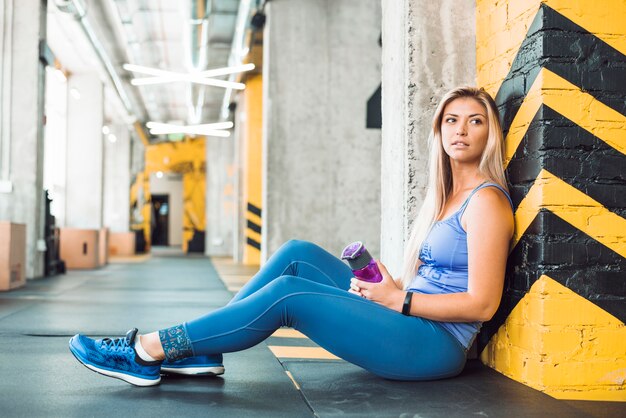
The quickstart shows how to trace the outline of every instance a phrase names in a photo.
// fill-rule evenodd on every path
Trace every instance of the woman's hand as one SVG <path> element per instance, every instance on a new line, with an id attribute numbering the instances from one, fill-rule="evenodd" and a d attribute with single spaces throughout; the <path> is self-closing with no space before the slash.
<path id="1" fill-rule="evenodd" d="M 379 260 L 377 264 L 383 278 L 382 282 L 376 283 L 372 283 L 359 280 L 356 278 L 351 279 L 349 292 L 373 301 L 396 311 L 401 312 L 405 294 L 398 286 L 385 267 Z"/>

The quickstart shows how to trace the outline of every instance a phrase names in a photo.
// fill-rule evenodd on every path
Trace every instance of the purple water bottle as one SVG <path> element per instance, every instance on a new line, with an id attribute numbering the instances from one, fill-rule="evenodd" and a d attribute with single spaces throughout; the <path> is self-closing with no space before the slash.
<path id="1" fill-rule="evenodd" d="M 364 246 L 362 242 L 358 241 L 347 245 L 342 252 L 341 259 L 347 261 L 355 276 L 361 280 L 374 283 L 382 281 L 382 276 L 375 261 L 371 256 Z"/>

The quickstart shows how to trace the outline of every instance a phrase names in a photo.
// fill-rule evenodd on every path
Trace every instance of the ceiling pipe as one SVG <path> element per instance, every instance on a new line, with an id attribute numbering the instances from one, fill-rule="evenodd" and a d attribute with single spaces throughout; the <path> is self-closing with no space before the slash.
<path id="1" fill-rule="evenodd" d="M 132 104 L 120 78 L 115 69 L 109 57 L 104 48 L 96 36 L 86 16 L 86 9 L 82 0 L 55 0 L 55 5 L 60 11 L 71 14 L 79 23 L 81 28 L 87 37 L 97 55 L 104 66 L 115 89 L 119 97 L 130 116 L 135 120 L 139 119 L 140 112 L 136 111 Z"/>
<path id="2" fill-rule="evenodd" d="M 190 73 L 199 72 L 207 69 L 208 64 L 209 36 L 209 19 L 212 13 L 213 4 L 212 0 L 188 0 L 185 6 L 186 17 L 189 25 L 186 33 L 187 41 L 186 39 L 187 68 Z M 206 86 L 192 83 L 188 86 L 189 109 L 188 124 L 198 124 L 202 122 L 202 111 L 205 99 Z"/>
<path id="3" fill-rule="evenodd" d="M 252 7 L 252 0 L 240 0 L 236 23 L 234 36 L 228 61 L 228 66 L 233 66 L 242 64 L 244 56 L 246 55 L 245 50 L 246 47 L 245 42 L 248 23 Z M 225 92 L 222 103 L 220 115 L 220 120 L 225 120 L 229 118 L 230 112 L 230 103 L 232 95 L 232 89 L 228 88 Z M 236 74 L 232 74 L 228 79 L 230 81 L 234 81 L 236 77 Z"/>

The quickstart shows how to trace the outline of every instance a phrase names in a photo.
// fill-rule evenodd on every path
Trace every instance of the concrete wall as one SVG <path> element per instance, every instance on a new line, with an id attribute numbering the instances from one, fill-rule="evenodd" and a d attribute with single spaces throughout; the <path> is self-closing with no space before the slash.
<path id="1" fill-rule="evenodd" d="M 130 195 L 129 190 L 131 182 L 130 169 L 131 144 L 128 127 L 124 125 L 114 125 L 110 127 L 111 133 L 115 138 L 115 142 L 112 142 L 108 136 L 105 136 L 104 144 L 104 206 L 103 210 L 104 226 L 109 228 L 111 232 L 125 232 L 129 230 L 130 220 Z"/>
<path id="2" fill-rule="evenodd" d="M 97 74 L 75 74 L 68 79 L 68 111 L 66 173 L 66 206 L 65 223 L 66 227 L 93 229 L 100 229 L 103 225 L 103 188 L 104 178 L 103 165 L 104 159 L 103 155 L 104 149 L 102 130 L 104 113 L 103 108 L 104 92 L 102 83 Z"/>
<path id="3" fill-rule="evenodd" d="M 45 38 L 45 27 L 46 5 L 39 0 L 9 0 L 4 2 L 0 15 L 2 58 L 0 65 L 0 219 L 26 224 L 26 278 L 35 278 L 43 275 L 43 252 L 38 251 L 37 242 L 42 239 L 44 226 L 43 219 L 43 115 L 45 83 L 45 69 L 39 59 L 39 40 Z"/>
<path id="4" fill-rule="evenodd" d="M 161 178 L 157 178 L 156 174 L 150 174 L 150 191 L 151 195 L 160 194 L 164 194 L 169 196 L 169 216 L 168 237 L 170 246 L 178 246 L 182 245 L 183 237 L 183 191 L 182 176 L 175 174 L 166 174 Z"/>
<path id="5" fill-rule="evenodd" d="M 47 190 L 52 201 L 51 206 L 51 213 L 55 218 L 55 222 L 58 227 L 65 226 L 65 217 L 66 154 L 67 102 L 67 81 L 59 76 L 59 72 L 51 67 L 46 68 L 46 101 L 45 105 L 46 119 L 44 139 L 44 167 L 43 188 Z"/>
<path id="6" fill-rule="evenodd" d="M 263 216 L 262 259 L 269 257 L 285 240 L 296 238 L 314 241 L 336 254 L 350 241 L 363 240 L 376 256 L 379 252 L 380 220 L 380 131 L 365 129 L 367 100 L 380 84 L 380 50 L 378 46 L 380 31 L 380 2 L 376 0 L 276 0 L 267 3 L 268 20 L 264 37 L 264 139 Z"/>
<path id="7" fill-rule="evenodd" d="M 234 137 L 225 138 L 207 137 L 206 142 L 206 218 L 205 255 L 220 256 L 232 255 L 235 214 L 235 207 L 234 184 L 235 179 L 234 152 Z"/>
<path id="8" fill-rule="evenodd" d="M 382 0 L 382 157 L 381 258 L 395 278 L 401 274 L 404 252 L 404 243 L 408 237 L 413 220 L 425 196 L 427 181 L 428 149 L 427 141 L 435 108 L 443 94 L 450 89 L 463 84 L 475 85 L 475 62 L 474 1 L 465 1 L 462 8 L 457 1 L 426 2 Z"/>
<path id="9" fill-rule="evenodd" d="M 479 80 L 494 95 L 501 110 L 505 133 L 506 163 L 515 209 L 516 230 L 509 261 L 504 299 L 495 318 L 484 326 L 480 339 L 483 345 L 482 360 L 504 374 L 558 398 L 626 401 L 626 328 L 624 324 L 626 317 L 626 201 L 624 171 L 626 160 L 626 143 L 623 132 L 626 125 L 626 26 L 626 6 L 623 2 L 478 0 L 477 60 Z"/>

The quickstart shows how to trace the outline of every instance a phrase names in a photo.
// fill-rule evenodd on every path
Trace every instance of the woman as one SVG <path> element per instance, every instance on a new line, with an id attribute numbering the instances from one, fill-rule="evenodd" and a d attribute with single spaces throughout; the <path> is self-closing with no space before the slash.
<path id="1" fill-rule="evenodd" d="M 482 89 L 463 87 L 447 92 L 436 110 L 430 142 L 431 150 L 428 192 L 408 242 L 403 276 L 394 281 L 383 264 L 378 263 L 384 281 L 375 284 L 357 280 L 344 263 L 314 244 L 301 241 L 290 241 L 278 250 L 228 305 L 195 320 L 156 332 L 139 336 L 134 328 L 125 338 L 93 340 L 79 334 L 70 339 L 70 349 L 77 359 L 92 370 L 142 387 L 159 384 L 161 370 L 182 373 L 222 373 L 221 353 L 243 350 L 261 342 L 283 325 L 295 328 L 332 353 L 377 375 L 395 380 L 424 380 L 455 376 L 463 370 L 467 352 L 483 322 L 492 317 L 500 302 L 509 243 L 513 233 L 512 203 L 507 193 L 502 161 L 503 141 L 497 110 L 492 98 Z"/>

